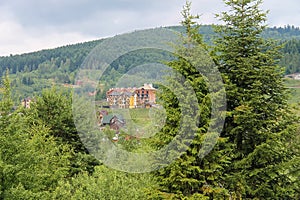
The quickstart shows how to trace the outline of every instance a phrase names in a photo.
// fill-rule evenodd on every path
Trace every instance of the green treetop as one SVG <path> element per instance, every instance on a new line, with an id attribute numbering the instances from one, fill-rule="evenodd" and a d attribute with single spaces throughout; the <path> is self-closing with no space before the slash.
<path id="1" fill-rule="evenodd" d="M 226 25 L 215 27 L 220 36 L 216 41 L 215 56 L 217 64 L 226 84 L 227 104 L 227 116 L 224 130 L 222 134 L 223 137 L 228 137 L 230 142 L 235 146 L 234 151 L 235 155 L 231 166 L 228 170 L 227 186 L 231 191 L 232 197 L 255 198 L 261 198 L 284 199 L 289 198 L 293 195 L 292 182 L 289 176 L 285 172 L 285 165 L 283 164 L 293 157 L 293 153 L 288 151 L 287 143 L 293 138 L 294 131 L 292 126 L 293 120 L 288 113 L 286 91 L 284 87 L 282 78 L 283 72 L 278 65 L 278 61 L 280 57 L 279 51 L 280 47 L 276 42 L 262 38 L 261 34 L 265 29 L 266 13 L 260 9 L 263 0 L 224 0 L 225 4 L 229 7 L 229 11 L 216 16 L 223 21 Z"/>
<path id="2" fill-rule="evenodd" d="M 193 16 L 190 12 L 191 4 L 187 2 L 182 12 L 183 18 L 182 24 L 185 28 L 185 32 L 181 36 L 179 43 L 175 48 L 175 52 L 176 60 L 166 63 L 176 72 L 174 76 L 167 80 L 168 86 L 160 88 L 162 92 L 159 96 L 163 102 L 167 117 L 166 123 L 162 131 L 155 136 L 158 140 L 155 145 L 159 149 L 171 142 L 175 144 L 168 154 L 178 155 L 177 159 L 157 172 L 157 175 L 160 185 L 158 194 L 163 198 L 172 199 L 183 199 L 188 198 L 193 199 L 224 198 L 228 196 L 225 188 L 222 187 L 223 183 L 222 173 L 228 161 L 228 153 L 224 138 L 218 138 L 216 142 L 207 138 L 219 137 L 217 133 L 209 129 L 215 119 L 212 119 L 211 112 L 213 106 L 217 107 L 222 105 L 211 105 L 215 95 L 219 95 L 216 85 L 209 87 L 208 78 L 206 75 L 214 68 L 213 63 L 209 56 L 207 48 L 202 39 L 202 35 L 199 34 L 199 27 L 195 21 L 199 16 Z M 205 147 L 211 147 L 215 147 L 205 152 Z M 213 91 L 208 90 L 213 88 Z"/>

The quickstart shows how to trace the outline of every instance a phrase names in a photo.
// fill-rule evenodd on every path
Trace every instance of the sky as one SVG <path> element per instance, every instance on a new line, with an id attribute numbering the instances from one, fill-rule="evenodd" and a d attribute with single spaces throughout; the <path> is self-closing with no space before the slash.
<path id="1" fill-rule="evenodd" d="M 43 49 L 55 48 L 60 46 L 93 40 L 118 35 L 136 30 L 166 26 L 179 25 L 182 18 L 180 13 L 186 0 L 0 0 L 0 56 L 5 56 L 31 52 Z M 269 10 L 267 25 L 272 26 L 283 26 L 288 24 L 300 27 L 300 0 L 265 0 L 262 9 Z M 201 24 L 216 24 L 220 23 L 214 16 L 226 9 L 222 0 L 192 0 L 192 13 L 201 15 L 199 22 Z"/>

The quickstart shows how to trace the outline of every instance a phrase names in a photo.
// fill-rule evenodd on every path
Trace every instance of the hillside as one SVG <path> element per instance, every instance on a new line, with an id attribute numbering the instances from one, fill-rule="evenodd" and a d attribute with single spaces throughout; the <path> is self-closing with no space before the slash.
<path id="1" fill-rule="evenodd" d="M 54 84 L 70 84 L 70 85 L 74 84 L 76 71 L 89 53 L 94 48 L 105 39 L 101 39 L 99 40 L 91 41 L 77 44 L 69 45 L 53 49 L 39 51 L 25 54 L 0 57 L 0 73 L 3 74 L 7 68 L 10 70 L 15 100 L 23 98 L 27 96 L 31 96 L 35 93 L 39 93 L 42 88 L 49 87 Z M 277 27 L 269 28 L 263 33 L 263 37 L 277 40 L 283 44 L 283 57 L 280 61 L 280 65 L 284 67 L 287 74 L 291 73 L 300 72 L 300 29 L 292 26 L 288 26 L 284 27 Z M 115 62 L 113 66 L 115 75 L 113 79 L 111 72 L 102 78 L 110 83 L 102 87 L 104 90 L 108 88 L 112 85 L 113 80 L 117 79 L 121 74 L 118 72 L 128 69 L 130 65 L 143 63 L 145 58 L 146 53 L 140 53 L 139 59 L 131 59 L 138 57 L 134 53 L 127 58 Z M 199 32 L 204 36 L 204 41 L 210 44 L 212 43 L 212 38 L 216 36 L 211 25 L 202 25 Z M 180 32 L 183 32 L 183 27 L 177 26 L 167 28 Z M 100 91 L 99 98 L 103 97 L 104 93 Z M 154 57 L 159 57 L 159 52 L 154 55 Z M 147 59 L 149 60 L 149 55 Z"/>
<path id="2" fill-rule="evenodd" d="M 227 9 L 216 16 L 224 26 L 205 25 L 195 26 L 198 16 L 192 14 L 192 2 L 187 0 L 181 11 L 182 19 L 181 26 L 141 30 L 108 38 L 18 55 L 0 57 L 0 71 L 3 75 L 0 92 L 0 200 L 32 200 L 36 199 L 49 200 L 88 200 L 93 199 L 128 200 L 154 199 L 160 200 L 183 199 L 187 200 L 264 199 L 300 200 L 300 29 L 292 26 L 270 28 L 265 30 L 266 12 L 260 8 L 264 1 L 258 0 L 224 0 Z M 110 5 L 122 7 L 128 5 L 128 1 L 98 5 L 108 11 L 104 16 L 107 24 L 113 19 L 115 26 L 121 25 L 125 27 L 132 17 L 141 19 L 150 13 L 134 2 L 131 10 L 117 9 L 122 14 L 134 13 L 128 18 L 110 18 Z M 80 4 L 74 6 L 55 2 L 55 7 L 80 27 L 78 18 L 74 18 L 65 8 L 77 11 L 76 7 L 81 8 L 76 14 L 104 19 L 96 4 L 91 5 L 95 10 L 97 17 L 91 10 Z M 162 19 L 166 16 L 165 9 L 173 10 L 168 2 L 160 6 L 149 4 L 142 5 L 162 12 L 162 16 L 152 12 L 150 18 Z M 59 21 L 63 20 L 55 8 L 47 5 L 52 20 Z M 135 9 L 142 11 L 142 15 L 134 15 Z M 36 7 L 32 11 L 44 11 Z M 39 15 L 43 21 L 47 15 Z"/>

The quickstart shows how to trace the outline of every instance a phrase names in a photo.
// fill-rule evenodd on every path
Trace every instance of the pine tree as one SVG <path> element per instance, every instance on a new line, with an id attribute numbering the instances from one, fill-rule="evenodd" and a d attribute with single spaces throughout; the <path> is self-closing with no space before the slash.
<path id="1" fill-rule="evenodd" d="M 267 13 L 260 9 L 263 0 L 224 0 L 225 4 L 231 9 L 227 12 L 217 15 L 226 25 L 215 27 L 220 36 L 216 40 L 215 57 L 226 84 L 227 102 L 227 116 L 224 130 L 221 136 L 230 138 L 228 141 L 234 145 L 234 157 L 230 168 L 227 169 L 227 188 L 231 191 L 232 197 L 238 198 L 283 199 L 292 198 L 294 192 L 293 181 L 286 170 L 286 163 L 294 156 L 293 152 L 289 150 L 288 144 L 294 136 L 295 130 L 293 124 L 294 119 L 289 113 L 287 106 L 287 97 L 282 78 L 283 70 L 279 68 L 278 63 L 280 56 L 279 52 L 280 46 L 274 41 L 262 39 L 261 34 L 266 27 L 265 22 Z"/>
<path id="2" fill-rule="evenodd" d="M 168 85 L 159 87 L 162 91 L 160 97 L 163 101 L 163 105 L 166 109 L 167 117 L 166 123 L 162 131 L 155 136 L 158 141 L 154 144 L 160 149 L 171 142 L 174 142 L 169 154 L 178 156 L 178 159 L 163 168 L 156 174 L 160 185 L 159 193 L 162 198 L 168 198 L 183 199 L 187 198 L 196 199 L 223 199 L 229 195 L 223 185 L 222 173 L 228 162 L 230 150 L 226 144 L 226 138 L 219 138 L 214 149 L 205 156 L 203 153 L 205 145 L 209 146 L 214 145 L 212 141 L 206 141 L 207 137 L 214 137 L 219 134 L 215 132 L 208 132 L 211 121 L 212 123 L 211 114 L 213 96 L 218 94 L 217 90 L 215 91 L 209 91 L 208 84 L 213 84 L 207 82 L 206 71 L 213 70 L 213 63 L 208 54 L 208 48 L 203 42 L 202 37 L 199 33 L 199 27 L 195 21 L 199 17 L 191 15 L 190 11 L 191 7 L 191 3 L 187 2 L 182 13 L 184 19 L 181 24 L 185 27 L 185 34 L 183 34 L 179 45 L 175 47 L 175 53 L 176 59 L 166 64 L 176 71 L 175 76 L 167 80 Z M 167 159 L 163 156 L 162 159 Z"/>

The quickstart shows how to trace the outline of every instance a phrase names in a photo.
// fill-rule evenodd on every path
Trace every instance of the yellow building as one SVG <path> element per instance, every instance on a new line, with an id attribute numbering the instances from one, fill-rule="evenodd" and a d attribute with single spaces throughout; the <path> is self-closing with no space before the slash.
<path id="1" fill-rule="evenodd" d="M 134 101 L 134 96 L 131 96 L 130 99 L 129 108 L 135 108 Z"/>

